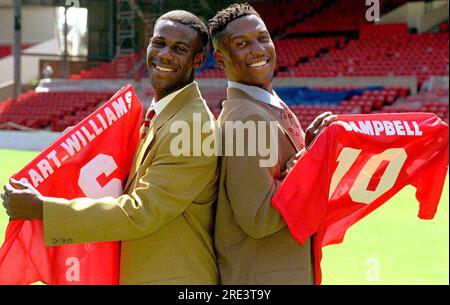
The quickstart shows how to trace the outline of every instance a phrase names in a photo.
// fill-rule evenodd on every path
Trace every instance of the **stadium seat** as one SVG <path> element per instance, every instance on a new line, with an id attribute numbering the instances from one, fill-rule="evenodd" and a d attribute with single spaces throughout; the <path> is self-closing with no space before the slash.
<path id="1" fill-rule="evenodd" d="M 91 112 L 97 107 L 110 98 L 113 92 L 58 92 L 38 93 L 31 91 L 18 97 L 16 100 L 8 99 L 0 103 L 0 123 L 12 122 L 29 128 L 42 129 L 50 126 L 53 131 L 60 131 L 71 125 L 75 124 L 85 117 L 87 112 Z"/>

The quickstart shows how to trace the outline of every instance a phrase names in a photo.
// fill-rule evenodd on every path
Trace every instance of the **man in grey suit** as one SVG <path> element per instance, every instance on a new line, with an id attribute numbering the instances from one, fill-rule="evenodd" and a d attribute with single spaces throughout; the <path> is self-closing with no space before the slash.
<path id="1" fill-rule="evenodd" d="M 219 119 L 225 144 L 230 143 L 231 136 L 233 145 L 243 140 L 247 143 L 244 154 L 225 154 L 222 159 L 215 230 L 215 243 L 222 284 L 314 284 L 314 274 L 311 243 L 309 239 L 303 246 L 295 242 L 280 214 L 271 204 L 272 197 L 276 192 L 283 179 L 317 134 L 336 117 L 327 112 L 317 117 L 304 133 L 297 118 L 273 90 L 272 82 L 276 61 L 276 54 L 274 45 L 263 21 L 256 11 L 249 4 L 234 4 L 218 12 L 209 22 L 209 28 L 214 48 L 214 57 L 219 66 L 225 71 L 228 79 L 227 99 L 223 104 L 223 109 Z M 276 154 L 275 162 L 262 165 L 261 161 L 265 158 L 259 149 L 255 156 L 250 143 L 259 147 L 268 143 L 273 144 L 270 150 Z M 239 122 L 248 127 L 241 138 L 234 138 L 234 130 L 228 129 L 230 122 L 238 126 Z M 254 141 L 247 141 L 252 137 L 251 126 L 256 128 Z"/>

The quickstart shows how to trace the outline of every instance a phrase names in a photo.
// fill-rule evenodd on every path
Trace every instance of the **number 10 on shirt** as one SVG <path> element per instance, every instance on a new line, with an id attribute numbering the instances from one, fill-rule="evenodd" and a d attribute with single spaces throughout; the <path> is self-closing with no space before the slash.
<path id="1" fill-rule="evenodd" d="M 353 201 L 358 203 L 369 204 L 391 189 L 395 183 L 402 167 L 407 159 L 407 155 L 404 148 L 391 148 L 369 158 L 350 186 L 349 194 Z M 357 149 L 344 147 L 338 157 L 338 166 L 333 174 L 330 186 L 329 198 L 331 198 L 337 187 L 342 181 L 343 177 L 346 175 L 361 153 L 363 149 Z M 388 163 L 384 172 L 380 178 L 380 180 L 375 190 L 368 190 L 369 184 L 377 170 L 384 161 Z"/>

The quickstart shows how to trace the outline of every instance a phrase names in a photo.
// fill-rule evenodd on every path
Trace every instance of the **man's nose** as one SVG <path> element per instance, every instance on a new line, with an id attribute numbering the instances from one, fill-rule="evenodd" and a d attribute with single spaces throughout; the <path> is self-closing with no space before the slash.
<path id="1" fill-rule="evenodd" d="M 174 58 L 174 56 L 172 50 L 169 46 L 165 46 L 167 47 L 162 48 L 159 53 L 158 55 L 163 61 L 168 62 L 172 61 Z"/>
<path id="2" fill-rule="evenodd" d="M 258 41 L 256 41 L 252 44 L 251 49 L 252 53 L 261 54 L 265 54 L 266 50 L 264 46 Z"/>

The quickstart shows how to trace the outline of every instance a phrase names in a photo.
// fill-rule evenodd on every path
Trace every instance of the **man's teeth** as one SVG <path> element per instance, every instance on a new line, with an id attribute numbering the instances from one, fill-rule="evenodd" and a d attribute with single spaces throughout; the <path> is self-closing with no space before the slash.
<path id="1" fill-rule="evenodd" d="M 157 70 L 163 71 L 166 72 L 172 72 L 176 71 L 174 69 L 166 68 L 156 65 Z"/>
<path id="2" fill-rule="evenodd" d="M 267 63 L 267 59 L 266 61 L 261 61 L 251 64 L 250 63 L 250 67 L 259 67 L 265 65 Z"/>

